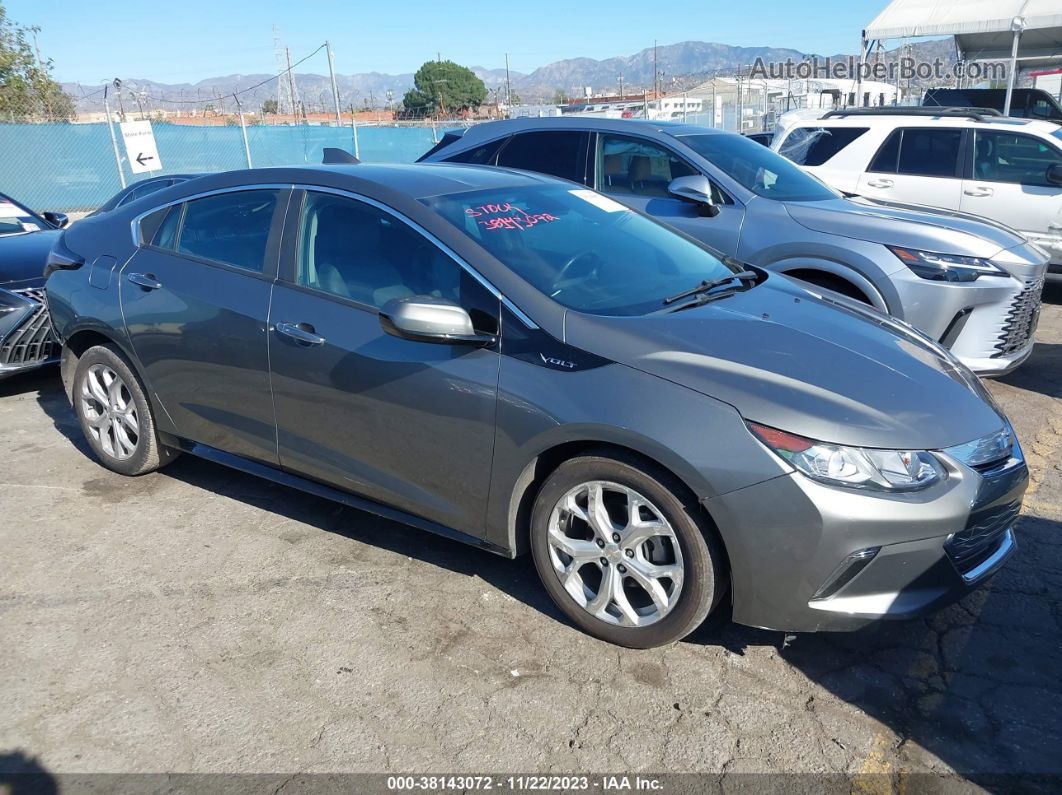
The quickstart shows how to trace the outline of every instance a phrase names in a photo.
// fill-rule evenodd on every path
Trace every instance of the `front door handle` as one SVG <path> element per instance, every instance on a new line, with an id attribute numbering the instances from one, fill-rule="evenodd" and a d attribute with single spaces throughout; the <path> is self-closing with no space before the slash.
<path id="1" fill-rule="evenodd" d="M 324 337 L 316 333 L 314 328 L 311 324 L 305 323 L 301 323 L 295 324 L 283 322 L 278 322 L 275 327 L 277 333 L 281 334 L 299 342 L 310 345 L 321 345 L 326 341 Z"/>
<path id="2" fill-rule="evenodd" d="M 135 272 L 131 272 L 127 276 L 128 281 L 141 287 L 147 290 L 153 290 L 161 288 L 162 284 L 156 280 L 156 277 L 152 273 L 144 274 Z"/>
<path id="3" fill-rule="evenodd" d="M 894 185 L 894 181 L 890 179 L 872 179 L 867 182 L 868 186 L 878 188 L 889 188 Z"/>
<path id="4" fill-rule="evenodd" d="M 973 197 L 983 197 L 992 196 L 994 192 L 990 187 L 979 186 L 975 188 L 964 189 L 964 194 Z"/>

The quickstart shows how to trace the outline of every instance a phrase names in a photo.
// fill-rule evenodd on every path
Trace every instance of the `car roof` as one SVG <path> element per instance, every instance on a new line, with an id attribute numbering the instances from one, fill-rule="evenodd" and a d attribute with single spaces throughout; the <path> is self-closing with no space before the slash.
<path id="1" fill-rule="evenodd" d="M 673 136 L 696 134 L 724 134 L 724 131 L 680 122 L 653 121 L 635 119 L 618 119 L 588 116 L 563 116 L 559 117 L 529 117 L 481 123 L 470 127 L 455 144 L 459 141 L 469 142 L 490 140 L 501 135 L 509 135 L 521 132 L 539 130 L 603 130 L 644 134 L 661 133 Z"/>
<path id="2" fill-rule="evenodd" d="M 934 126 L 957 127 L 970 127 L 1008 129 L 1018 128 L 1025 132 L 1031 132 L 1049 136 L 1061 129 L 1057 123 L 1044 120 L 999 116 L 984 116 L 979 119 L 966 118 L 959 116 L 947 116 L 907 115 L 891 113 L 879 115 L 865 114 L 827 118 L 803 118 L 794 122 L 789 128 L 815 126 L 859 127 L 904 126 L 930 127 Z"/>

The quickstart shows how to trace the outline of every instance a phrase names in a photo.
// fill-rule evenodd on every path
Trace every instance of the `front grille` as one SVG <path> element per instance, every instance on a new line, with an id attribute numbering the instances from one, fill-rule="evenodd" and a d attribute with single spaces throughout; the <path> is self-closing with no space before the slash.
<path id="1" fill-rule="evenodd" d="M 972 515 L 970 521 L 963 530 L 952 535 L 944 545 L 945 551 L 956 567 L 962 573 L 968 572 L 990 557 L 999 545 L 1007 529 L 1011 528 L 1019 515 L 1021 505 L 1020 500 L 992 507 Z"/>
<path id="2" fill-rule="evenodd" d="M 20 324 L 15 327 L 0 342 L 0 365 L 18 365 L 42 363 L 51 359 L 57 354 L 57 348 L 45 299 L 45 288 L 31 288 L 11 291 L 34 303 L 33 309 Z"/>
<path id="3" fill-rule="evenodd" d="M 1015 298 L 1004 320 L 998 341 L 994 347 L 996 352 L 992 354 L 992 358 L 1007 356 L 1023 349 L 1034 333 L 1041 306 L 1041 296 L 1044 284 L 1044 276 L 1037 280 L 1029 283 Z"/>

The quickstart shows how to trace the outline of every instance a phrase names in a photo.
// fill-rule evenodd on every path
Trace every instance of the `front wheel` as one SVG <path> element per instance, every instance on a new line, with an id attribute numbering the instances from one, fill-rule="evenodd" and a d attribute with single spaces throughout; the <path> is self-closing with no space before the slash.
<path id="1" fill-rule="evenodd" d="M 151 408 L 140 380 L 121 354 L 109 346 L 94 346 L 81 355 L 74 375 L 73 392 L 74 408 L 87 441 L 100 462 L 109 469 L 125 475 L 140 475 L 156 470 L 176 457 L 178 452 L 162 444 L 157 432 Z"/>
<path id="2" fill-rule="evenodd" d="M 647 648 L 675 642 L 699 627 L 726 591 L 727 580 L 722 549 L 694 501 L 682 497 L 685 491 L 672 475 L 636 458 L 588 455 L 566 461 L 549 477 L 538 494 L 532 516 L 531 545 L 536 567 L 545 587 L 562 611 L 581 629 L 603 640 L 634 648 Z"/>

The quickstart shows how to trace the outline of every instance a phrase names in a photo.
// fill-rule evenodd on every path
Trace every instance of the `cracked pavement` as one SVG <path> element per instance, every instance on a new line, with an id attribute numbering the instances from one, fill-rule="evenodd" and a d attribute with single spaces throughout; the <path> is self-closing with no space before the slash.
<path id="1" fill-rule="evenodd" d="M 1013 419 L 1034 475 L 1019 528 L 1019 552 L 986 587 L 926 620 L 881 625 L 854 634 L 783 636 L 714 619 L 684 643 L 647 652 L 622 649 L 588 638 L 565 622 L 539 585 L 529 558 L 513 562 L 185 456 L 162 472 L 132 480 L 107 472 L 91 460 L 53 370 L 0 383 L 0 546 L 5 564 L 0 599 L 0 768 L 29 759 L 50 772 L 571 772 L 842 773 L 856 778 L 907 773 L 1062 773 L 1062 678 L 1059 667 L 1062 620 L 1062 466 L 1062 285 L 1048 286 L 1036 354 L 1021 370 L 988 386 Z"/>

